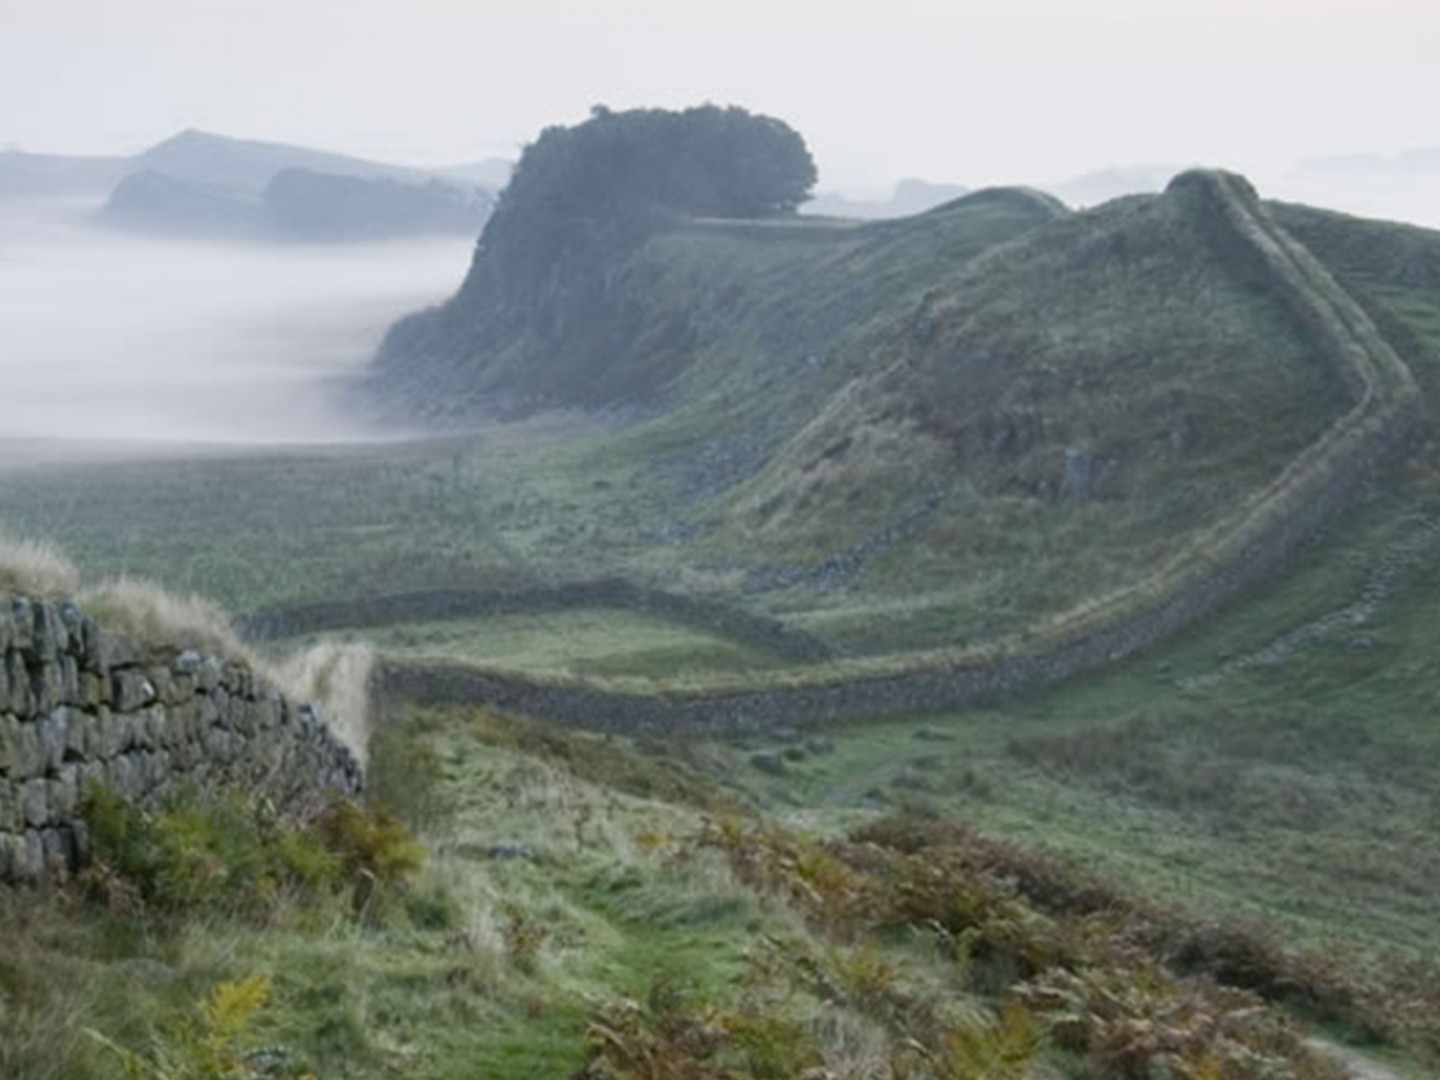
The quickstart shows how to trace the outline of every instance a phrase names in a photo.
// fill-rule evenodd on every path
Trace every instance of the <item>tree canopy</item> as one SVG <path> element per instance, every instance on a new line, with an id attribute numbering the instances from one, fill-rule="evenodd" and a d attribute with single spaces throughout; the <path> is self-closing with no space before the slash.
<path id="1" fill-rule="evenodd" d="M 708 105 L 682 110 L 640 109 L 617 112 L 596 105 L 589 119 L 574 127 L 550 126 L 525 149 L 480 240 L 480 255 L 514 285 L 548 274 L 557 259 L 595 251 L 598 245 L 613 251 L 634 245 L 666 216 L 749 218 L 792 213 L 808 196 L 817 174 L 802 137 L 783 121 L 737 108 Z"/>

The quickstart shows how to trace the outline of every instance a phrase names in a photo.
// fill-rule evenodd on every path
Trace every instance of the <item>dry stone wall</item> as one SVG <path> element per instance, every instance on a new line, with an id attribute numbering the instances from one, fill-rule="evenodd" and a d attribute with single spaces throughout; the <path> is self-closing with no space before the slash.
<path id="1" fill-rule="evenodd" d="M 127 801 L 150 805 L 182 785 L 193 784 L 203 790 L 239 785 L 263 791 L 284 809 L 303 813 L 321 804 L 332 790 L 357 795 L 363 788 L 363 772 L 349 749 L 329 732 L 314 706 L 292 702 L 243 663 L 188 649 L 152 649 L 128 636 L 107 631 L 74 604 L 0 595 L 0 880 L 31 882 L 83 860 L 88 852 L 87 833 L 79 811 L 89 784 L 105 785 Z"/>

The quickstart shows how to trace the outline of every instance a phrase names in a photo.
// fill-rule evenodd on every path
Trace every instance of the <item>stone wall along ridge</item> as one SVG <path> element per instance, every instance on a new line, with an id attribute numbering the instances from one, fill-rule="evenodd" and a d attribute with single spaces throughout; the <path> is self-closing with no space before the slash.
<path id="1" fill-rule="evenodd" d="M 1352 406 L 1262 490 L 1192 542 L 1178 558 L 1130 586 L 1069 612 L 1041 631 L 997 643 L 986 651 L 936 650 L 922 658 L 891 657 L 844 660 L 814 668 L 772 672 L 741 685 L 690 686 L 643 693 L 581 682 L 541 681 L 455 665 L 387 665 L 380 674 L 383 694 L 431 704 L 483 702 L 534 716 L 610 731 L 712 734 L 758 730 L 778 724 L 822 723 L 937 710 L 991 701 L 1095 670 L 1149 648 L 1272 574 L 1318 529 L 1350 507 L 1367 478 L 1406 444 L 1420 419 L 1424 400 L 1411 372 L 1362 308 L 1306 249 L 1269 216 L 1244 178 L 1216 171 L 1193 171 L 1173 180 L 1169 191 L 1202 220 L 1212 241 L 1271 290 L 1315 353 L 1330 364 L 1351 394 Z"/>

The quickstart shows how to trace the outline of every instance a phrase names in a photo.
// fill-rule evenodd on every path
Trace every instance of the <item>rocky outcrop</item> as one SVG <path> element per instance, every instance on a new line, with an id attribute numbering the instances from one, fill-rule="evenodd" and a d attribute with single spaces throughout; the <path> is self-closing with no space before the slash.
<path id="1" fill-rule="evenodd" d="M 75 604 L 0 595 L 0 872 L 0 880 L 32 882 L 85 858 L 88 844 L 80 807 L 90 784 L 106 786 L 125 800 L 149 805 L 187 783 L 207 790 L 235 785 L 264 792 L 282 809 L 302 814 L 322 806 L 331 790 L 356 795 L 363 789 L 363 773 L 351 751 L 329 731 L 314 707 L 290 701 L 244 663 L 184 648 L 155 649 L 101 627 Z"/>

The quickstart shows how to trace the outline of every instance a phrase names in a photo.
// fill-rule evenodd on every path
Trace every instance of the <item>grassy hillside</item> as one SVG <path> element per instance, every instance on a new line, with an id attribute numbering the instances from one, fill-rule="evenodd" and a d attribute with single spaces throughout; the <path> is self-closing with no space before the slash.
<path id="1" fill-rule="evenodd" d="M 245 1076 L 728 1077 L 1102 1077 L 1166 1068 L 1180 1076 L 1335 1078 L 1345 1074 L 1304 1038 L 1320 1022 L 1375 1042 L 1366 1055 L 1420 1061 L 1430 1042 L 1420 984 L 1325 964 L 1252 929 L 1192 921 L 1069 866 L 932 822 L 887 818 L 835 840 L 777 826 L 743 807 L 724 789 L 640 746 L 541 729 L 491 713 L 395 715 L 372 750 L 371 800 L 419 830 L 427 860 L 374 891 L 318 894 L 293 887 L 274 896 L 188 907 L 135 891 L 113 865 L 48 898 L 0 896 L 0 916 L 15 947 L 0 962 L 0 1066 L 9 1076 L 78 1078 L 138 1077 L 213 1076 L 228 1061 Z M 184 817 L 152 818 L 160 836 L 182 827 L 191 844 L 210 842 L 219 821 L 191 807 Z M 220 843 L 211 872 L 228 872 L 239 852 Z"/>
<path id="2" fill-rule="evenodd" d="M 1309 1036 L 1360 1043 L 1371 1076 L 1435 1074 L 1439 930 L 1431 902 L 1440 879 L 1433 595 L 1440 538 L 1440 466 L 1423 439 L 1360 487 L 1358 503 L 1275 578 L 1209 620 L 1099 678 L 987 708 L 724 742 L 641 743 L 570 732 L 474 708 L 438 713 L 397 704 L 371 747 L 371 808 L 406 824 L 425 860 L 393 829 L 342 873 L 307 838 L 280 840 L 282 874 L 240 841 L 268 821 L 261 805 L 189 806 L 149 819 L 144 859 L 112 857 L 99 873 L 46 896 L 1 896 L 0 1075 L 108 1078 L 204 1074 L 194 1055 L 211 1053 L 266 1076 L 908 1077 L 1339 1077 Z M 1298 335 L 1287 311 L 1181 197 L 1136 198 L 1072 216 L 1013 191 L 969 197 L 922 218 L 868 227 L 696 223 L 652 238 L 638 257 L 649 308 L 636 354 L 665 391 L 632 414 L 395 445 L 0 471 L 0 504 L 11 529 L 62 537 L 88 575 L 132 571 L 248 609 L 445 585 L 499 588 L 619 575 L 779 616 L 853 653 L 837 664 L 907 664 L 913 651 L 975 646 L 1136 581 L 1180 548 L 1204 546 L 1351 406 L 1342 376 Z M 654 692 L 682 682 L 820 678 L 723 633 L 643 611 L 593 607 L 336 631 L 375 642 L 392 660 L 455 659 L 540 675 L 635 679 Z M 1428 393 L 1440 375 L 1434 235 L 1297 208 L 1272 210 L 1364 306 Z M 217 900 L 221 881 L 251 883 Z"/>

